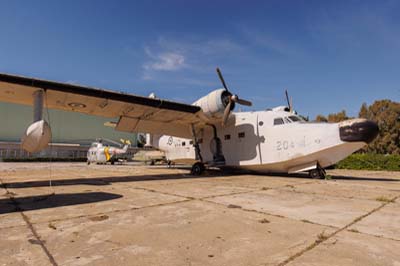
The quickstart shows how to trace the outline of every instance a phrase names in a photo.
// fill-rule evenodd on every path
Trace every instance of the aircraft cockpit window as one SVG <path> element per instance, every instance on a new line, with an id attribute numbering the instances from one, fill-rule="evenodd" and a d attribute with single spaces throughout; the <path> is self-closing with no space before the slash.
<path id="1" fill-rule="evenodd" d="M 292 123 L 292 122 L 289 118 L 285 117 L 284 118 L 285 123 Z"/>
<path id="2" fill-rule="evenodd" d="M 282 118 L 275 118 L 274 121 L 274 125 L 279 125 L 284 124 L 284 122 Z"/>
<path id="3" fill-rule="evenodd" d="M 290 120 L 293 120 L 291 121 L 296 122 L 301 121 L 301 119 L 299 117 L 295 116 L 289 116 Z"/>

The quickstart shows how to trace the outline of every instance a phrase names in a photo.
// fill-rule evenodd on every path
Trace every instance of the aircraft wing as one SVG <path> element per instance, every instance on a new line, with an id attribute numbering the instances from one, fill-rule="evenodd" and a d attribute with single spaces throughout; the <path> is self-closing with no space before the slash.
<path id="1" fill-rule="evenodd" d="M 207 119 L 204 115 L 200 107 L 187 104 L 178 103 L 170 101 L 139 96 L 95 88 L 66 83 L 62 83 L 38 79 L 0 73 L 0 101 L 18 104 L 33 105 L 33 93 L 41 88 L 45 93 L 44 108 L 55 109 L 84 113 L 86 114 L 119 119 L 115 129 L 120 131 L 133 132 L 143 132 L 157 134 L 163 134 L 188 138 L 192 138 L 192 130 L 191 125 L 195 125 L 196 130 L 205 125 Z"/>

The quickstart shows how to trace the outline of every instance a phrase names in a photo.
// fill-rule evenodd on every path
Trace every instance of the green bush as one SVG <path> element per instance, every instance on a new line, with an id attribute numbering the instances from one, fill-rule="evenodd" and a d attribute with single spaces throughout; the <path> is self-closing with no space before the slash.
<path id="1" fill-rule="evenodd" d="M 366 153 L 368 154 L 353 154 L 336 164 L 334 168 L 341 169 L 367 170 L 383 170 L 396 171 L 400 171 L 400 155 L 392 155 L 372 154 Z"/>

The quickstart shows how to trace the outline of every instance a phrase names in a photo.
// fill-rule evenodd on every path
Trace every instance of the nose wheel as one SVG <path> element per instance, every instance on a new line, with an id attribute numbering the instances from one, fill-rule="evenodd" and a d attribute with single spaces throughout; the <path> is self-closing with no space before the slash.
<path id="1" fill-rule="evenodd" d="M 317 163 L 317 168 L 312 170 L 309 172 L 309 176 L 314 179 L 324 179 L 326 176 L 326 172 L 324 168 L 323 168 L 318 164 Z"/>
<path id="2" fill-rule="evenodd" d="M 201 175 L 204 172 L 205 168 L 204 164 L 200 162 L 198 162 L 194 164 L 191 169 L 191 174 L 197 176 Z"/>

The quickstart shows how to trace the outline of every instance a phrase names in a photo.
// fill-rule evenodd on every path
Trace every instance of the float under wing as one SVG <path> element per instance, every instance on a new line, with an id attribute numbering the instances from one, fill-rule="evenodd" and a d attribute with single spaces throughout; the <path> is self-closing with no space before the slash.
<path id="1" fill-rule="evenodd" d="M 0 101 L 18 104 L 33 105 L 33 95 L 35 91 L 40 90 L 45 91 L 45 107 L 52 109 L 56 109 L 118 119 L 115 129 L 119 131 L 134 132 L 144 132 L 156 134 L 165 134 L 179 137 L 192 138 L 192 124 L 198 129 L 204 126 L 206 119 L 200 107 L 187 104 L 140 96 L 78 85 L 12 75 L 0 73 Z"/>

